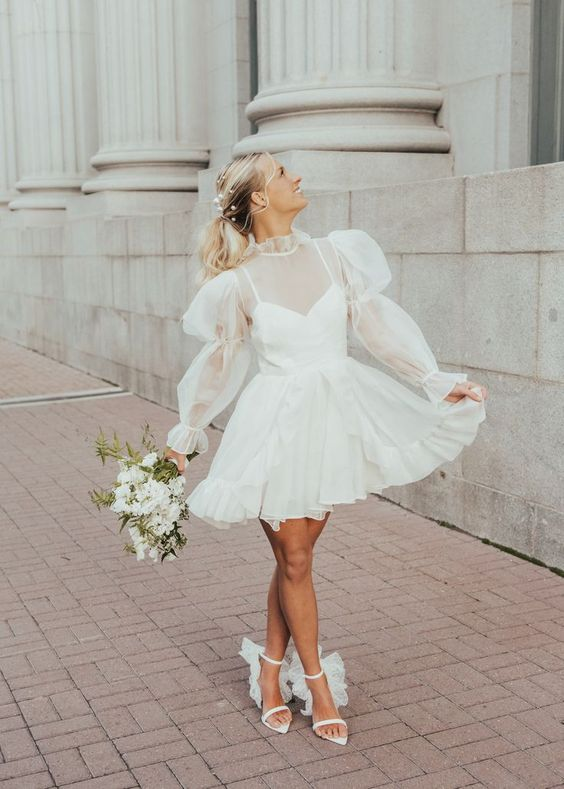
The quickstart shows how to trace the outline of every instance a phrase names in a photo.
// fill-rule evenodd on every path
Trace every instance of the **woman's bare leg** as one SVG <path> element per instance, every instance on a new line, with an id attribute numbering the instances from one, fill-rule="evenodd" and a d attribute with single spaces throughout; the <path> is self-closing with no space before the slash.
<path id="1" fill-rule="evenodd" d="M 267 622 L 265 652 L 267 656 L 280 659 L 284 656 L 291 634 L 282 610 L 279 597 L 279 567 L 276 563 L 270 585 L 268 595 Z M 284 704 L 279 688 L 278 678 L 280 667 L 261 660 L 261 672 L 259 681 L 264 703 L 264 710 Z M 310 523 L 309 536 L 312 549 L 328 518 L 329 514 L 322 520 L 307 519 Z M 278 725 L 290 720 L 292 716 L 289 711 L 281 711 L 269 717 L 269 724 Z M 261 525 L 266 529 L 273 531 L 269 524 L 261 520 Z"/>
<path id="2" fill-rule="evenodd" d="M 285 520 L 278 532 L 274 532 L 268 524 L 261 522 L 273 549 L 278 566 L 279 601 L 281 610 L 292 637 L 306 674 L 317 674 L 321 669 L 317 650 L 318 638 L 318 618 L 317 603 L 312 579 L 313 545 L 327 519 L 320 522 L 313 519 L 304 518 Z M 338 717 L 338 711 L 335 706 L 328 686 L 326 676 L 322 676 L 315 680 L 306 680 L 313 696 L 313 710 L 315 719 Z M 316 729 L 318 736 L 344 736 L 347 728 L 341 724 L 330 724 Z"/>

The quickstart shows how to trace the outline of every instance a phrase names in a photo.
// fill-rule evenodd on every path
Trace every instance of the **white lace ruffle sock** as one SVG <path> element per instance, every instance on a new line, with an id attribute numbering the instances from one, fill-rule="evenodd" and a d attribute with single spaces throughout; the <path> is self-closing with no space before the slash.
<path id="1" fill-rule="evenodd" d="M 247 637 L 243 637 L 241 648 L 238 654 L 244 658 L 250 666 L 249 687 L 250 685 L 250 696 L 260 708 L 262 701 L 262 695 L 258 680 L 259 675 L 261 668 L 259 657 L 265 650 L 264 646 L 255 643 Z M 293 698 L 293 692 L 288 684 L 289 672 L 288 662 L 284 659 L 280 669 L 279 677 L 280 689 L 285 704 Z"/>
<path id="2" fill-rule="evenodd" d="M 320 658 L 320 664 L 327 677 L 328 685 L 333 697 L 334 702 L 337 707 L 344 706 L 348 703 L 347 684 L 345 680 L 345 668 L 341 656 L 336 651 L 325 657 L 321 658 L 322 647 L 318 643 L 318 654 Z M 304 675 L 304 668 L 296 650 L 294 650 L 289 667 L 289 679 L 292 683 L 294 695 L 305 701 L 305 708 L 299 711 L 305 716 L 311 716 L 313 698 Z"/>

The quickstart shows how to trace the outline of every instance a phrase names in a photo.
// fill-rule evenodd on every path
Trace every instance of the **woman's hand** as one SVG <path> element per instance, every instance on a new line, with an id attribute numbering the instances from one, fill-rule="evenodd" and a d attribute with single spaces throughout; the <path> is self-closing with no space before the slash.
<path id="1" fill-rule="evenodd" d="M 167 446 L 166 451 L 164 457 L 169 458 L 175 461 L 178 468 L 179 473 L 183 473 L 185 471 L 186 455 L 181 453 L 176 452 Z"/>
<path id="2" fill-rule="evenodd" d="M 464 397 L 467 396 L 477 401 L 486 400 L 488 395 L 486 387 L 481 385 L 476 382 L 468 381 L 454 385 L 455 386 L 446 397 L 442 398 L 446 401 L 457 402 Z M 481 396 L 472 390 L 472 387 L 479 387 L 481 391 Z"/>

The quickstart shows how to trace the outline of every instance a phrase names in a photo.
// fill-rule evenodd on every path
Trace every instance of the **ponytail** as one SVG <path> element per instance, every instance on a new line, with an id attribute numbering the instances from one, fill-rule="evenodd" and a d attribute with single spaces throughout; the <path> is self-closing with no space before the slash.
<path id="1" fill-rule="evenodd" d="M 212 278 L 224 271 L 236 267 L 240 262 L 249 243 L 248 238 L 251 231 L 253 214 L 265 210 L 269 204 L 257 211 L 251 211 L 251 195 L 256 191 L 266 190 L 268 184 L 275 173 L 274 159 L 270 154 L 262 152 L 253 152 L 232 161 L 221 170 L 216 181 L 218 195 L 213 201 L 219 214 L 203 227 L 198 240 L 198 252 L 203 265 L 201 276 L 202 282 Z M 269 156 L 273 164 L 273 171 L 268 177 L 258 164 L 263 156 Z"/>

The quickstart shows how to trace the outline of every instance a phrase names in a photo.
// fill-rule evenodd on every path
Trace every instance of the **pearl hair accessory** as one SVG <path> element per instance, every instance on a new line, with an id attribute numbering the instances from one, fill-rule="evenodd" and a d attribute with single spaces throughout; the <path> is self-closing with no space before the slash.
<path id="1" fill-rule="evenodd" d="M 220 192 L 213 200 L 214 205 L 216 210 L 219 214 L 223 214 L 223 209 L 221 205 L 221 201 L 223 200 L 223 196 Z"/>
<path id="2" fill-rule="evenodd" d="M 219 194 L 213 199 L 213 203 L 216 210 L 220 217 L 225 220 L 229 220 L 233 222 L 237 221 L 235 217 L 228 217 L 224 216 L 223 211 L 222 202 L 225 196 L 221 193 L 217 193 Z M 236 210 L 237 206 L 235 205 L 231 205 L 231 210 Z M 234 189 L 230 189 L 229 192 L 231 193 Z"/>

